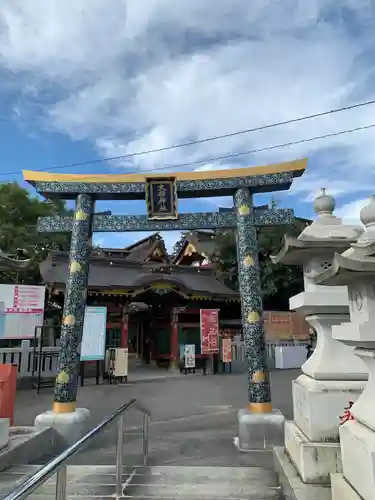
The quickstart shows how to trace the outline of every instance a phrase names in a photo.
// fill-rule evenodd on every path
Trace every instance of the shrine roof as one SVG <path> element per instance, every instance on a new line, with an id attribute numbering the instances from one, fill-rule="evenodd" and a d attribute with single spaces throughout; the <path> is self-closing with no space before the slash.
<path id="1" fill-rule="evenodd" d="M 13 255 L 5 253 L 0 250 L 0 270 L 3 271 L 21 271 L 27 268 L 31 261 L 31 259 L 23 260 L 19 260 L 15 259 Z"/>
<path id="2" fill-rule="evenodd" d="M 348 249 L 352 243 L 356 242 L 363 232 L 363 228 L 356 225 L 348 225 L 344 224 L 342 219 L 337 217 L 333 214 L 335 207 L 335 201 L 333 197 L 326 194 L 324 187 L 316 198 L 313 205 L 317 218 L 311 224 L 306 226 L 297 238 L 285 235 L 283 246 L 279 252 L 271 257 L 272 263 L 280 263 L 292 265 L 298 265 L 302 264 L 316 256 L 331 255 L 335 252 L 342 252 Z"/>
<path id="3" fill-rule="evenodd" d="M 165 247 L 164 240 L 161 238 L 159 233 L 155 233 L 138 241 L 124 248 L 99 248 L 96 255 L 106 257 L 110 260 L 114 258 L 122 259 L 135 262 L 144 262 L 153 258 L 166 262 L 170 261 Z"/>
<path id="4" fill-rule="evenodd" d="M 204 257 L 210 258 L 215 252 L 216 248 L 215 233 L 212 231 L 209 232 L 205 231 L 195 231 L 187 234 L 180 250 L 173 260 L 173 263 L 177 264 L 183 260 L 186 253 L 190 245 L 192 251 L 194 251 Z"/>
<path id="5" fill-rule="evenodd" d="M 374 279 L 375 275 L 375 257 L 367 257 L 359 259 L 349 257 L 339 254 L 335 254 L 331 267 L 318 275 L 315 279 L 316 284 L 331 286 L 343 286 L 356 280 L 362 280 L 369 277 Z"/>
<path id="6" fill-rule="evenodd" d="M 131 296 L 132 291 L 144 287 L 151 287 L 156 284 L 170 284 L 186 293 L 193 292 L 203 293 L 213 297 L 217 296 L 225 298 L 237 298 L 238 294 L 223 284 L 216 278 L 213 270 L 204 267 L 198 268 L 187 266 L 179 266 L 162 263 L 143 263 L 125 260 L 114 257 L 111 261 L 107 258 L 99 255 L 91 257 L 88 285 L 90 289 L 112 289 L 128 291 Z M 44 283 L 52 284 L 57 288 L 64 288 L 68 277 L 68 252 L 58 252 L 52 254 L 39 266 Z"/>
<path id="7" fill-rule="evenodd" d="M 292 183 L 294 178 L 302 175 L 306 169 L 307 159 L 301 159 L 282 163 L 263 166 L 234 169 L 205 171 L 170 172 L 141 174 L 142 173 L 102 175 L 72 174 L 57 174 L 38 171 L 23 170 L 24 180 L 34 186 L 38 192 L 48 198 L 74 199 L 79 193 L 89 193 L 95 195 L 95 199 L 145 199 L 145 185 L 150 180 L 161 181 L 167 178 L 174 178 L 176 182 L 176 189 L 180 198 L 190 198 L 200 196 L 213 196 L 232 195 L 237 188 L 248 187 L 254 192 L 267 192 L 288 189 Z"/>
<path id="8" fill-rule="evenodd" d="M 270 256 L 272 263 L 280 263 L 288 265 L 301 265 L 315 256 L 324 255 L 331 253 L 335 251 L 342 252 L 350 247 L 351 242 L 356 240 L 334 239 L 301 239 L 284 235 L 284 243 L 280 251 L 276 254 Z"/>

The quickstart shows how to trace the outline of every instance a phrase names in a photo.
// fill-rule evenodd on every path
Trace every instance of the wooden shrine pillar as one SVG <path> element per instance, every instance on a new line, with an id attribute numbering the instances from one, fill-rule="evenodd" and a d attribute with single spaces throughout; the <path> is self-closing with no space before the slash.
<path id="1" fill-rule="evenodd" d="M 129 324 L 129 316 L 127 303 L 122 305 L 121 330 L 121 347 L 124 348 L 128 348 L 128 344 Z"/>

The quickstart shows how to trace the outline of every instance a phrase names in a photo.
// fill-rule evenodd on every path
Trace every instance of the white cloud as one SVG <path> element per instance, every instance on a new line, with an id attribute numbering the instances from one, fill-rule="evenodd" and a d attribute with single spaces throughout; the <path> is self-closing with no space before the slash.
<path id="1" fill-rule="evenodd" d="M 360 216 L 360 212 L 364 206 L 366 206 L 369 202 L 369 197 L 364 199 L 358 199 L 345 204 L 337 208 L 336 213 L 335 211 L 336 216 L 341 217 L 345 223 L 350 224 L 356 224 L 361 225 Z"/>
<path id="2" fill-rule="evenodd" d="M 375 18 L 372 1 L 343 0 L 338 8 L 335 0 L 267 0 L 216 2 L 213 10 L 211 0 L 148 0 L 142 9 L 139 1 L 111 0 L 110 10 L 106 0 L 79 0 L 14 0 L 3 5 L 0 21 L 0 64 L 6 78 L 23 96 L 14 103 L 15 119 L 30 112 L 30 127 L 47 127 L 69 135 L 73 139 L 88 139 L 103 156 L 115 156 L 223 134 L 330 109 L 371 97 L 374 76 L 371 55 L 374 51 L 375 35 L 372 28 Z M 239 165 L 229 160 L 217 164 L 209 161 L 210 157 L 260 148 L 374 123 L 375 106 L 368 106 L 357 110 L 190 147 L 114 162 L 115 167 L 148 170 L 207 158 L 204 164 L 191 167 L 200 170 L 282 161 L 307 155 L 311 157 L 311 166 L 302 179 L 295 182 L 291 194 L 301 201 L 309 200 L 322 184 L 339 197 L 351 193 L 361 196 L 375 177 L 374 129 L 328 139 L 241 157 Z"/>

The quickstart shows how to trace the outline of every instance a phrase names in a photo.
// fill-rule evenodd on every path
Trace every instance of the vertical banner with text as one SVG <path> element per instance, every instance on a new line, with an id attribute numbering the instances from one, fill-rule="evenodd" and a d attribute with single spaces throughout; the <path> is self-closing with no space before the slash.
<path id="1" fill-rule="evenodd" d="M 201 354 L 214 354 L 219 352 L 219 310 L 215 309 L 200 309 L 200 319 L 201 341 Z"/>
<path id="2" fill-rule="evenodd" d="M 222 338 L 222 359 L 223 363 L 231 363 L 232 361 L 232 342 L 231 338 Z"/>

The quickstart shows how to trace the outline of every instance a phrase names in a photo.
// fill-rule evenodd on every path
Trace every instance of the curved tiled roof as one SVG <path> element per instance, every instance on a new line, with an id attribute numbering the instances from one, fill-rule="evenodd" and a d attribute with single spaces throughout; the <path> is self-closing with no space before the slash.
<path id="1" fill-rule="evenodd" d="M 8 254 L 5 253 L 0 250 L 0 270 L 3 271 L 12 270 L 16 271 L 20 271 L 26 269 L 31 261 L 31 259 L 23 260 L 19 260 L 15 259 L 12 255 Z"/>
<path id="2" fill-rule="evenodd" d="M 212 268 L 198 268 L 187 266 L 179 266 L 167 264 L 130 262 L 127 260 L 115 258 L 111 260 L 98 256 L 91 259 L 88 286 L 93 289 L 109 288 L 116 289 L 134 289 L 143 286 L 150 286 L 154 283 L 166 282 L 177 286 L 188 292 L 203 292 L 211 296 L 232 297 L 238 297 L 237 293 L 224 285 L 217 279 Z M 56 253 L 50 255 L 48 259 L 39 266 L 44 282 L 58 286 L 65 285 L 68 275 L 68 253 Z"/>

